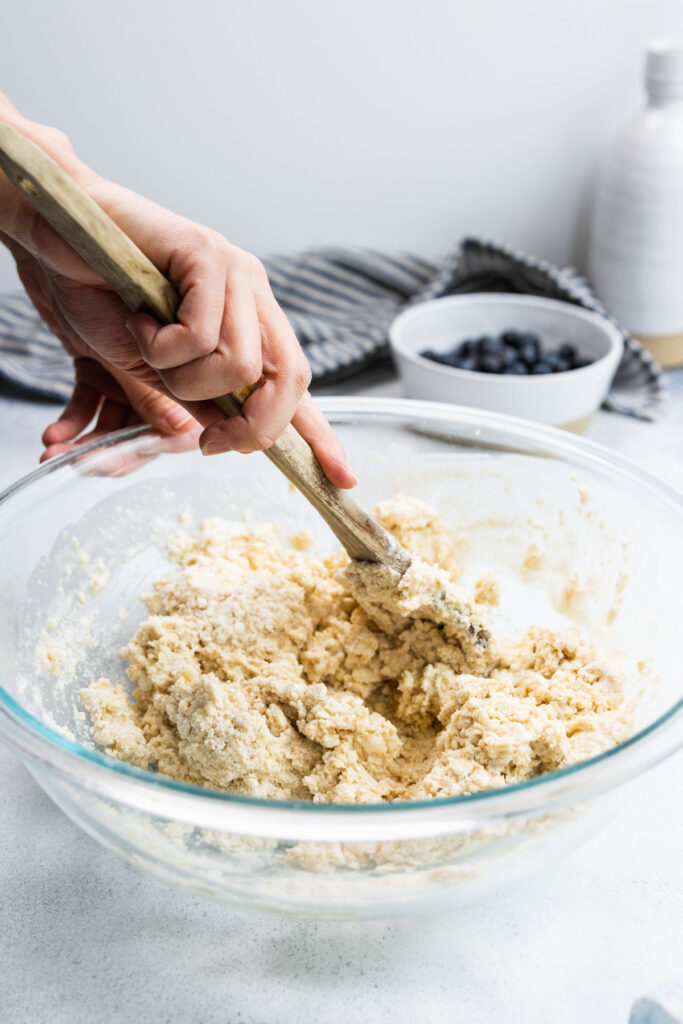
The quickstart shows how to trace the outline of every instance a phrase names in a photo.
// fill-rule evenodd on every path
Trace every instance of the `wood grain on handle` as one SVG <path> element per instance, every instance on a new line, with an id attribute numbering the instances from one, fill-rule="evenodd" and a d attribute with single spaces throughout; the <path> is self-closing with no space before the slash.
<path id="1" fill-rule="evenodd" d="M 0 165 L 12 183 L 59 234 L 120 296 L 132 312 L 148 312 L 164 325 L 176 321 L 180 298 L 175 288 L 130 239 L 51 157 L 11 126 L 0 122 Z M 386 563 L 402 574 L 410 563 L 410 555 L 345 492 L 330 483 L 308 445 L 290 425 L 265 454 L 317 509 L 352 558 Z M 213 399 L 215 403 L 226 415 L 237 415 L 249 391 L 244 390 Z"/>

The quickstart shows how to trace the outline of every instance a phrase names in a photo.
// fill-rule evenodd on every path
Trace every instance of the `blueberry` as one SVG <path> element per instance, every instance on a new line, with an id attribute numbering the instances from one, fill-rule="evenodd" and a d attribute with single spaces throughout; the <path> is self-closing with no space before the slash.
<path id="1" fill-rule="evenodd" d="M 528 375 L 529 370 L 525 363 L 520 360 L 516 360 L 502 370 L 502 372 L 507 375 Z"/>
<path id="2" fill-rule="evenodd" d="M 592 361 L 591 359 L 582 357 L 577 357 L 574 361 L 572 369 L 577 369 L 582 368 L 586 366 L 591 365 Z"/>
<path id="3" fill-rule="evenodd" d="M 567 361 L 571 364 L 575 362 L 578 355 L 576 346 L 570 343 L 563 343 L 559 348 L 558 352 L 559 356 Z"/>
<path id="4" fill-rule="evenodd" d="M 480 367 L 483 372 L 497 374 L 502 372 L 503 366 L 499 352 L 494 354 L 484 354 L 480 360 Z"/>
<path id="5" fill-rule="evenodd" d="M 432 350 L 424 350 L 419 354 L 424 358 L 438 363 L 445 364 L 445 358 L 443 353 L 438 353 Z"/>
<path id="6" fill-rule="evenodd" d="M 479 341 L 479 350 L 482 355 L 497 355 L 501 349 L 503 344 L 500 338 L 489 336 L 483 336 Z"/>
<path id="7" fill-rule="evenodd" d="M 518 353 L 512 346 L 505 344 L 501 350 L 499 356 L 502 368 L 504 370 L 518 360 Z"/>
<path id="8" fill-rule="evenodd" d="M 558 353 L 553 369 L 553 372 L 565 372 L 571 370 L 573 367 L 573 363 L 566 358 L 561 357 Z"/>
<path id="9" fill-rule="evenodd" d="M 547 374 L 553 372 L 551 366 L 544 360 L 540 360 L 531 367 L 529 372 L 534 375 Z"/>
<path id="10" fill-rule="evenodd" d="M 478 360 L 472 356 L 460 358 L 459 368 L 463 370 L 474 371 L 478 370 Z"/>
<path id="11" fill-rule="evenodd" d="M 527 366 L 532 367 L 537 362 L 540 354 L 536 345 L 525 343 L 520 346 L 518 353 L 519 357 Z"/>
<path id="12" fill-rule="evenodd" d="M 519 347 L 522 342 L 523 335 L 519 331 L 510 329 L 503 332 L 501 336 L 502 339 L 505 344 L 510 346 L 515 349 L 519 348 Z"/>
<path id="13" fill-rule="evenodd" d="M 472 339 L 466 339 L 459 344 L 458 349 L 459 354 L 464 357 L 470 357 L 476 354 L 476 342 Z"/>
<path id="14" fill-rule="evenodd" d="M 534 335 L 529 333 L 522 336 L 522 341 L 518 348 L 518 351 L 521 359 L 529 364 L 535 362 L 542 357 L 542 353 L 543 349 L 540 340 Z"/>
<path id="15" fill-rule="evenodd" d="M 561 362 L 561 358 L 558 352 L 551 351 L 545 354 L 542 361 L 546 362 L 553 372 L 557 371 L 558 366 Z"/>

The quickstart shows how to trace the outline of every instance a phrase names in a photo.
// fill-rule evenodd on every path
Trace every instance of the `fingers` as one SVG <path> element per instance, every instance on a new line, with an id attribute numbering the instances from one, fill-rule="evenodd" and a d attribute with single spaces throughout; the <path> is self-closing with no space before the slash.
<path id="1" fill-rule="evenodd" d="M 312 399 L 310 394 L 306 392 L 292 420 L 292 424 L 312 449 L 324 473 L 333 484 L 342 489 L 349 489 L 355 486 L 358 480 L 349 466 L 345 452 L 334 431 Z"/>
<path id="2" fill-rule="evenodd" d="M 141 314 L 130 315 L 113 291 L 101 287 L 100 278 L 61 258 L 62 253 L 44 256 L 55 239 L 31 234 L 43 229 L 33 224 L 26 245 L 30 252 L 40 249 L 48 280 L 34 287 L 46 317 L 72 351 L 99 359 L 109 373 L 110 386 L 118 382 L 123 393 L 113 394 L 101 383 L 79 376 L 71 402 L 57 423 L 45 430 L 46 455 L 80 436 L 98 411 L 97 431 L 116 429 L 128 422 L 130 408 L 157 429 L 172 434 L 191 433 L 197 419 L 205 428 L 202 441 L 207 453 L 231 449 L 246 452 L 269 447 L 292 420 L 311 445 L 329 478 L 343 488 L 356 482 L 331 429 L 305 395 L 311 375 L 308 366 L 285 315 L 274 300 L 263 265 L 213 233 L 103 183 L 104 196 L 98 197 L 95 185 L 90 191 L 140 245 L 156 265 L 173 280 L 183 297 L 176 324 L 160 327 L 151 317 Z M 224 418 L 209 400 L 256 382 L 260 386 L 249 396 L 239 417 Z"/>
<path id="3" fill-rule="evenodd" d="M 173 435 L 186 434 L 194 429 L 198 435 L 198 426 L 190 413 L 167 396 L 144 384 L 131 376 L 113 368 L 108 369 L 91 359 L 76 359 L 76 382 L 70 402 L 58 420 L 46 428 L 42 439 L 46 449 L 40 460 L 44 461 L 73 447 L 71 443 L 86 429 L 99 409 L 96 426 L 87 439 L 93 439 L 134 423 L 147 422 L 164 433 Z"/>
<path id="4" fill-rule="evenodd" d="M 179 435 L 154 438 L 154 446 L 146 450 L 121 451 L 117 448 L 100 452 L 96 460 L 85 471 L 88 475 L 101 476 L 121 476 L 126 475 L 140 468 L 163 452 L 180 452 L 196 448 L 200 429 L 197 424 L 194 429 Z M 95 429 L 75 441 L 54 446 L 41 457 L 41 462 L 60 454 L 75 451 L 87 443 L 106 435 L 101 430 Z"/>
<path id="5" fill-rule="evenodd" d="M 88 475 L 105 476 L 123 475 L 144 464 L 155 456 L 143 455 L 133 452 L 124 454 L 115 450 L 109 456 L 103 453 L 98 459 L 95 465 L 87 471 Z M 86 444 L 106 436 L 110 431 L 102 430 L 98 427 L 75 441 L 51 446 L 42 453 L 40 460 L 41 464 L 59 455 L 78 450 Z"/>
<path id="6" fill-rule="evenodd" d="M 297 340 L 285 315 L 269 291 L 260 295 L 259 307 L 262 321 L 263 380 L 243 404 L 241 416 L 216 420 L 207 427 L 199 439 L 203 454 L 216 454 L 229 450 L 249 452 L 270 447 L 290 422 L 311 446 L 323 470 L 333 484 L 342 488 L 351 488 L 358 482 L 347 462 L 345 453 L 331 428 L 306 391 L 310 380 L 310 370 Z"/>
<path id="7" fill-rule="evenodd" d="M 306 391 L 291 421 L 293 425 L 310 446 L 323 471 L 332 484 L 342 489 L 350 489 L 358 483 L 357 478 L 349 466 L 345 453 L 333 430 Z M 249 416 L 219 419 L 210 424 L 199 437 L 199 444 L 203 454 L 208 455 L 223 453 L 231 450 L 243 452 L 253 451 L 269 447 L 261 433 L 262 423 L 254 430 L 251 421 L 253 417 L 257 421 L 262 411 L 253 401 L 267 390 L 263 385 L 248 400 L 252 405 Z M 280 428 L 280 423 L 275 429 L 278 438 L 287 422 Z M 242 408 L 246 410 L 247 402 Z"/>
<path id="8" fill-rule="evenodd" d="M 342 446 L 322 414 L 316 407 L 307 391 L 310 380 L 310 369 L 288 321 L 270 293 L 261 297 L 260 307 L 263 324 L 263 381 L 243 405 L 241 416 L 216 420 L 207 427 L 199 439 L 204 454 L 215 454 L 228 450 L 247 452 L 269 447 L 291 422 L 312 448 L 323 470 L 333 484 L 342 488 L 351 488 L 358 482 L 347 462 Z"/>
<path id="9" fill-rule="evenodd" d="M 56 422 L 49 425 L 42 434 L 42 442 L 47 448 L 51 446 L 72 440 L 85 430 L 98 410 L 102 398 L 102 394 L 86 383 L 76 383 L 70 401 Z"/>
<path id="10" fill-rule="evenodd" d="M 161 327 L 152 317 L 140 314 L 131 317 L 127 325 L 139 344 L 142 355 L 148 365 L 158 370 L 172 369 L 212 353 L 218 346 L 224 313 L 226 293 L 225 283 L 226 275 L 225 257 L 217 243 L 205 243 L 198 252 L 192 252 L 185 260 L 179 259 L 179 275 L 174 279 L 183 297 L 177 315 L 178 323 Z"/>
<path id="11" fill-rule="evenodd" d="M 40 462 L 44 462 L 53 457 L 70 450 L 86 442 L 108 434 L 127 426 L 130 411 L 130 407 L 126 404 L 109 399 L 104 399 L 94 429 L 85 436 L 74 441 L 77 432 L 58 441 L 46 442 L 44 433 L 45 451 L 41 454 Z M 102 396 L 98 395 L 98 403 Z"/>
<path id="12" fill-rule="evenodd" d="M 249 452 L 269 447 L 279 436 L 291 420 L 310 382 L 310 370 L 296 338 L 286 318 L 273 299 L 263 302 L 260 311 L 260 328 L 263 378 L 260 384 L 243 404 L 241 415 L 217 421 L 210 425 L 201 437 L 202 450 L 208 455 L 227 450 Z"/>
<path id="13" fill-rule="evenodd" d="M 43 445 L 50 446 L 72 440 L 88 426 L 95 415 L 104 397 L 120 403 L 126 403 L 126 397 L 118 383 L 104 367 L 94 360 L 79 358 L 74 361 L 76 380 L 71 399 L 57 421 L 47 427 L 42 436 Z"/>
<path id="14" fill-rule="evenodd" d="M 99 413 L 95 429 L 100 434 L 107 434 L 123 428 L 128 425 L 128 418 L 130 411 L 128 404 L 105 399 Z"/>
<path id="15" fill-rule="evenodd" d="M 129 324 L 137 339 L 145 362 L 156 369 L 161 379 L 171 393 L 182 401 L 198 401 L 212 398 L 246 385 L 252 385 L 260 378 L 262 368 L 260 328 L 253 293 L 239 280 L 232 279 L 227 284 L 221 281 L 221 315 L 212 334 L 197 335 L 193 328 L 173 324 L 160 329 L 151 318 L 138 316 L 130 319 Z"/>
<path id="16" fill-rule="evenodd" d="M 196 423 L 192 415 L 172 399 L 129 375 L 124 375 L 117 371 L 113 371 L 130 405 L 143 421 L 168 434 L 184 433 L 194 428 Z"/>
<path id="17" fill-rule="evenodd" d="M 291 377 L 267 380 L 252 393 L 242 407 L 242 414 L 213 424 L 202 434 L 201 443 L 203 454 L 214 454 L 220 451 L 231 450 L 246 453 L 269 448 L 288 425 L 296 407 L 296 400 L 302 394 L 305 378 L 296 380 Z"/>

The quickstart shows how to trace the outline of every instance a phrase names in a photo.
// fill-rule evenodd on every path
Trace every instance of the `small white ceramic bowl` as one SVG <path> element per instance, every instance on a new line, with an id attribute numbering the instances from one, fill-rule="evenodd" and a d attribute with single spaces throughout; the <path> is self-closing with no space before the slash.
<path id="1" fill-rule="evenodd" d="M 619 330 L 604 317 L 569 303 L 533 296 L 498 293 L 478 293 L 441 298 L 416 305 L 397 317 L 390 327 L 390 344 L 408 397 L 478 407 L 534 420 L 546 424 L 582 431 L 605 397 L 622 355 L 623 342 Z M 452 368 L 422 357 L 419 352 L 429 349 L 439 352 L 448 351 L 462 340 L 483 335 L 498 335 L 506 330 L 532 331 L 540 336 L 546 348 L 554 349 L 564 342 L 574 343 L 582 357 L 591 359 L 590 365 L 574 370 L 551 374 L 523 376 L 488 374 Z"/>

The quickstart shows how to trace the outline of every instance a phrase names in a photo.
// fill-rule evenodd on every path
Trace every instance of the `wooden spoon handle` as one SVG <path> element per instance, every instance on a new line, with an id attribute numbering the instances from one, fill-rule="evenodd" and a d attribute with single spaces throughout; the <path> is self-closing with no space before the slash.
<path id="1" fill-rule="evenodd" d="M 8 178 L 72 248 L 119 294 L 130 310 L 147 312 L 164 324 L 175 322 L 180 301 L 179 293 L 133 242 L 51 157 L 11 126 L 0 122 L 0 163 Z M 409 556 L 381 526 L 374 520 L 345 492 L 332 485 L 323 472 L 310 447 L 292 427 L 288 426 L 279 439 L 264 453 L 318 510 L 352 558 L 389 564 L 402 573 L 410 562 Z M 236 415 L 250 391 L 243 389 L 214 399 L 215 404 L 227 415 Z"/>

